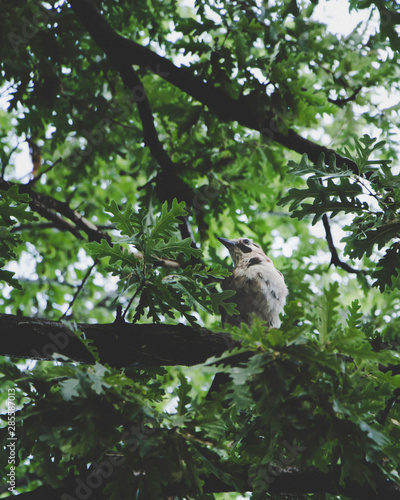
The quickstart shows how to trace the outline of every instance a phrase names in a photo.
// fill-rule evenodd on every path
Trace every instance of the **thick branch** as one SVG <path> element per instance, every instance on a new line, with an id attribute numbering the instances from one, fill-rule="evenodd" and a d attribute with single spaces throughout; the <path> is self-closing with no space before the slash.
<path id="1" fill-rule="evenodd" d="M 140 366 L 194 365 L 204 362 L 208 357 L 220 355 L 235 344 L 229 335 L 222 333 L 213 333 L 205 329 L 197 330 L 187 325 L 141 324 L 131 324 L 120 321 L 112 324 L 78 324 L 79 330 L 83 332 L 87 338 L 92 340 L 99 353 L 101 361 L 117 367 L 133 365 Z M 0 314 L 1 354 L 18 357 L 40 359 L 52 359 L 52 353 L 57 352 L 75 361 L 87 363 L 95 362 L 92 355 L 65 323 L 35 318 L 27 318 L 10 315 Z"/>
<path id="2" fill-rule="evenodd" d="M 110 58 L 112 63 L 115 62 L 115 67 L 119 72 L 124 83 L 131 92 L 134 99 L 137 105 L 143 129 L 144 139 L 145 144 L 149 148 L 152 155 L 158 162 L 162 169 L 172 169 L 175 165 L 165 150 L 158 136 L 155 126 L 151 107 L 144 87 L 137 73 L 132 67 L 125 64 L 118 64 L 109 52 L 105 52 Z"/>
<path id="3" fill-rule="evenodd" d="M 254 102 L 251 95 L 241 97 L 237 99 L 232 98 L 222 90 L 192 73 L 187 67 L 177 67 L 170 61 L 158 55 L 151 50 L 123 37 L 115 32 L 99 12 L 91 0 L 70 0 L 70 3 L 78 18 L 88 31 L 94 40 L 110 59 L 114 65 L 121 69 L 136 65 L 150 70 L 208 107 L 224 121 L 237 121 L 242 125 L 259 131 L 268 139 L 279 143 L 288 148 L 301 154 L 307 154 L 311 161 L 316 162 L 322 152 L 328 160 L 331 154 L 335 155 L 337 166 L 345 164 L 356 173 L 358 171 L 356 164 L 350 160 L 342 157 L 332 150 L 314 143 L 300 136 L 292 130 L 281 132 L 282 129 L 286 130 L 285 117 L 279 116 L 278 110 L 273 110 L 269 113 L 260 107 L 258 102 Z"/>
<path id="4" fill-rule="evenodd" d="M 196 329 L 190 326 L 181 324 L 174 325 L 162 324 L 132 324 L 118 320 L 111 324 L 79 324 L 78 328 L 93 344 L 99 352 L 101 362 L 110 364 L 117 367 L 133 365 L 140 366 L 158 366 L 179 365 L 192 366 L 206 361 L 209 357 L 222 355 L 226 351 L 240 344 L 233 340 L 230 335 L 224 332 L 215 333 L 203 328 Z M 4 314 L 0 314 L 0 354 L 31 359 L 51 359 L 55 351 L 75 361 L 86 363 L 94 363 L 93 357 L 67 325 L 65 322 L 50 321 L 45 319 L 24 317 Z M 393 375 L 400 374 L 400 365 L 381 366 L 383 372 L 391 371 Z M 237 356 L 233 356 L 231 364 L 237 363 Z"/>
<path id="5" fill-rule="evenodd" d="M 29 205 L 33 210 L 52 222 L 60 229 L 66 231 L 70 232 L 79 239 L 83 239 L 80 230 L 87 234 L 89 241 L 99 241 L 104 238 L 110 242 L 110 236 L 99 230 L 99 228 L 70 207 L 68 203 L 57 200 L 51 196 L 36 192 L 29 184 L 19 184 L 18 188 L 21 193 L 25 193 L 29 195 L 31 199 Z M 0 179 L 0 189 L 7 190 L 14 184 Z M 62 217 L 59 214 L 69 219 L 73 224 L 67 221 Z"/>
<path id="6" fill-rule="evenodd" d="M 204 329 L 197 330 L 191 327 L 182 325 L 136 325 L 119 322 L 107 325 L 78 325 L 79 329 L 91 340 L 98 351 L 102 362 L 118 367 L 130 365 L 140 366 L 191 365 L 201 363 L 211 356 L 218 356 L 235 344 L 228 335 L 210 332 Z M 70 329 L 63 323 L 38 319 L 0 314 L 0 329 L 2 354 L 28 358 L 51 359 L 52 352 L 56 351 L 76 361 L 93 363 L 95 359 Z M 293 468 L 277 470 L 269 484 L 269 492 L 281 495 L 298 495 L 308 493 L 327 493 L 336 495 L 340 494 L 359 500 L 377 500 L 383 498 L 387 500 L 400 500 L 399 486 L 385 479 L 377 467 L 371 466 L 371 473 L 376 485 L 376 491 L 367 483 L 363 486 L 354 481 L 347 480 L 344 487 L 339 486 L 340 470 L 334 466 L 326 475 L 315 468 L 300 472 Z M 43 498 L 42 493 L 49 492 L 49 497 L 56 499 L 67 493 L 74 495 L 76 478 L 71 478 L 74 482 L 69 484 L 67 490 L 52 490 L 46 485 L 32 492 L 23 494 L 25 499 Z M 234 490 L 233 486 L 215 477 L 206 477 L 204 485 L 205 492 L 222 492 Z M 248 472 L 245 468 L 239 478 L 236 469 L 231 473 L 227 463 L 224 468 L 225 474 L 235 474 L 236 483 L 245 485 L 248 490 L 252 490 L 252 481 L 248 479 Z M 171 496 L 189 494 L 178 482 L 166 486 L 166 494 Z M 94 493 L 93 499 L 103 498 L 100 489 Z M 83 482 L 87 477 L 87 473 L 80 476 Z"/>
<path id="7" fill-rule="evenodd" d="M 143 129 L 144 141 L 154 158 L 160 166 L 162 172 L 155 178 L 158 195 L 161 200 L 171 202 L 175 197 L 180 201 L 184 201 L 188 207 L 192 206 L 195 195 L 191 187 L 180 178 L 177 173 L 177 165 L 173 162 L 164 148 L 158 136 L 155 126 L 151 107 L 144 87 L 138 75 L 131 66 L 116 64 L 116 68 L 119 72 L 125 85 L 132 93 L 137 105 Z M 183 224 L 179 227 L 183 239 L 189 237 L 191 238 L 193 246 L 197 247 L 187 217 L 182 217 Z M 113 60 L 112 55 L 109 54 L 112 62 Z"/>
<path id="8" fill-rule="evenodd" d="M 69 0 L 71 5 L 80 22 L 84 25 L 93 39 L 111 60 L 112 64 L 120 68 L 135 65 L 148 69 L 189 95 L 223 115 L 230 115 L 230 120 L 235 120 L 234 112 L 231 113 L 232 102 L 238 104 L 224 92 L 208 82 L 199 77 L 194 76 L 188 68 L 175 66 L 172 62 L 165 58 L 160 56 L 151 50 L 123 37 L 115 32 L 97 9 L 92 0 Z"/>

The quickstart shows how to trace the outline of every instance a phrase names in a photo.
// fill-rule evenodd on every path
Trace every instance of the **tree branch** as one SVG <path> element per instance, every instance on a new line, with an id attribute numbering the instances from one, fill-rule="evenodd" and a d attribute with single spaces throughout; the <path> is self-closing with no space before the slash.
<path id="1" fill-rule="evenodd" d="M 101 362 L 117 367 L 134 365 L 143 367 L 180 365 L 191 366 L 202 363 L 212 356 L 219 356 L 228 350 L 240 345 L 239 341 L 234 341 L 227 332 L 212 332 L 204 328 L 197 329 L 187 325 L 179 324 L 136 324 L 126 323 L 120 317 L 112 324 L 78 324 L 77 327 L 88 339 L 93 340 L 94 347 L 98 350 Z M 31 359 L 42 359 L 53 360 L 52 353 L 57 352 L 75 361 L 85 363 L 94 363 L 94 358 L 78 338 L 66 322 L 52 321 L 40 318 L 34 318 L 0 314 L 0 354 Z M 380 366 L 382 372 L 391 371 L 394 376 L 400 374 L 400 365 Z M 231 356 L 230 360 L 224 358 L 224 362 L 234 365 L 244 360 L 240 355 Z"/>
<path id="2" fill-rule="evenodd" d="M 228 334 L 213 333 L 205 329 L 197 330 L 189 326 L 182 325 L 146 324 L 145 325 L 124 323 L 120 317 L 114 324 L 102 325 L 77 325 L 98 350 L 101 362 L 120 367 L 132 365 L 140 367 L 175 365 L 193 365 L 203 362 L 211 356 L 217 356 L 238 343 L 233 341 Z M 20 357 L 44 359 L 52 359 L 53 352 L 58 352 L 76 361 L 94 363 L 93 356 L 69 328 L 67 323 L 0 314 L 0 329 L 2 354 Z M 339 485 L 340 468 L 334 466 L 326 474 L 314 468 L 301 472 L 294 468 L 277 469 L 265 486 L 271 494 L 284 495 L 297 495 L 309 493 L 327 493 L 335 495 L 341 494 L 356 500 L 400 500 L 400 487 L 394 483 L 387 480 L 375 466 L 371 466 L 371 473 L 376 486 L 376 491 L 366 482 L 362 487 L 358 482 L 347 479 L 344 487 Z M 22 499 L 31 500 L 43 497 L 44 492 L 50 492 L 47 496 L 56 500 L 66 493 L 73 495 L 76 488 L 76 477 L 71 479 L 67 489 L 51 490 L 49 486 L 43 486 L 31 492 L 22 494 Z M 204 478 L 204 492 L 226 492 L 235 490 L 231 483 L 213 476 Z M 241 484 L 248 490 L 252 490 L 252 481 L 246 468 L 238 475 L 235 467 L 231 471 L 228 463 L 223 464 L 224 474 L 235 475 L 235 484 Z M 175 482 L 165 486 L 165 493 L 171 496 L 189 494 L 187 487 Z M 101 487 L 93 492 L 93 499 L 102 499 Z M 87 471 L 80 476 L 83 481 L 87 478 Z"/>
<path id="3" fill-rule="evenodd" d="M 386 406 L 378 419 L 378 421 L 381 425 L 385 425 L 385 424 L 390 412 L 396 403 L 399 403 L 400 393 L 400 389 L 395 389 L 394 394 L 394 396 L 388 400 Z"/>
<path id="4" fill-rule="evenodd" d="M 133 365 L 140 366 L 195 365 L 203 362 L 211 356 L 218 356 L 238 343 L 233 341 L 227 333 L 214 333 L 204 329 L 197 330 L 192 327 L 180 324 L 176 325 L 154 324 L 129 324 L 120 320 L 112 324 L 81 324 L 77 327 L 89 339 L 93 340 L 93 344 L 99 352 L 101 362 L 117 367 Z M 50 321 L 38 318 L 26 318 L 18 316 L 0 314 L 0 322 L 1 354 L 18 357 L 36 359 L 52 359 L 53 352 L 57 352 L 75 361 L 86 363 L 93 363 L 95 359 L 65 322 Z"/>
<path id="5" fill-rule="evenodd" d="M 60 321 L 65 318 L 68 312 L 72 307 L 77 298 L 83 289 L 84 286 L 89 278 L 91 273 L 98 263 L 98 259 L 95 259 L 93 264 L 88 269 L 79 286 L 78 286 L 76 291 L 66 310 L 62 315 L 60 319 Z"/>
<path id="6" fill-rule="evenodd" d="M 194 76 L 188 68 L 175 66 L 172 62 L 165 58 L 160 56 L 151 50 L 123 37 L 115 32 L 101 14 L 91 0 L 69 0 L 71 5 L 80 22 L 84 25 L 93 39 L 107 55 L 114 66 L 120 68 L 135 65 L 148 69 L 181 90 L 223 115 L 229 115 L 231 120 L 235 119 L 234 113 L 231 113 L 231 105 L 236 102 L 224 92 L 208 82 L 199 77 Z"/>
<path id="7" fill-rule="evenodd" d="M 60 157 L 52 164 L 45 169 L 41 171 L 34 177 L 29 181 L 28 185 L 32 187 L 37 184 L 41 177 L 50 171 L 56 166 L 60 163 L 62 162 L 62 158 Z"/>
<path id="8" fill-rule="evenodd" d="M 92 38 L 107 55 L 115 66 L 121 71 L 126 71 L 130 66 L 135 65 L 148 69 L 184 92 L 210 108 L 214 112 L 224 121 L 237 121 L 243 126 L 260 131 L 268 140 L 272 140 L 300 154 L 307 154 L 311 161 L 316 162 L 322 153 L 328 159 L 332 153 L 336 158 L 336 164 L 340 166 L 346 163 L 347 167 L 357 173 L 357 165 L 352 161 L 341 156 L 332 150 L 314 143 L 302 137 L 292 130 L 286 130 L 285 117 L 277 110 L 265 111 L 271 106 L 268 97 L 264 95 L 265 107 L 260 107 L 258 102 L 254 102 L 252 95 L 243 95 L 236 99 L 231 97 L 223 91 L 212 84 L 195 75 L 186 66 L 177 67 L 172 62 L 149 49 L 123 37 L 115 32 L 99 12 L 91 0 L 70 0 L 71 5 L 81 23 L 85 26 Z"/>
<path id="9" fill-rule="evenodd" d="M 11 234 L 12 233 L 23 231 L 27 231 L 47 229 L 54 229 L 59 227 L 55 223 L 49 222 L 39 222 L 35 223 L 33 222 L 31 223 L 21 224 L 13 226 L 10 230 Z M 113 224 L 103 224 L 101 225 L 97 225 L 98 231 L 111 230 L 115 230 L 116 226 Z"/>
<path id="10" fill-rule="evenodd" d="M 144 87 L 138 75 L 126 58 L 119 53 L 119 48 L 114 44 L 118 41 L 125 39 L 116 34 L 99 13 L 92 2 L 77 2 L 71 1 L 71 5 L 81 23 L 85 26 L 92 38 L 106 54 L 111 64 L 120 75 L 125 85 L 130 91 L 134 101 L 137 105 L 140 118 L 142 125 L 145 144 L 149 149 L 153 157 L 161 167 L 161 173 L 155 177 L 158 195 L 161 201 L 171 201 L 176 198 L 180 201 L 184 201 L 191 208 L 195 194 L 190 186 L 181 179 L 177 173 L 177 166 L 171 159 L 160 140 L 155 127 L 152 110 Z M 190 237 L 195 248 L 196 244 L 187 217 L 180 227 L 182 238 Z M 93 15 L 96 22 L 93 24 Z"/>
<path id="11" fill-rule="evenodd" d="M 48 207 L 43 203 L 37 199 L 31 199 L 29 205 L 34 211 L 53 223 L 59 230 L 63 231 L 67 231 L 74 235 L 77 239 L 82 240 L 84 239 L 80 232 L 75 226 Z"/>
<path id="12" fill-rule="evenodd" d="M 36 192 L 29 184 L 17 184 L 20 192 L 28 194 L 32 200 L 29 203 L 30 207 L 45 218 L 53 222 L 59 229 L 70 232 L 79 239 L 83 239 L 80 230 L 87 234 L 89 241 L 100 241 L 105 238 L 109 243 L 111 241 L 109 235 L 99 230 L 99 228 L 70 207 L 68 203 L 57 200 L 51 196 Z M 8 181 L 0 180 L 0 189 L 7 190 L 14 184 Z M 58 214 L 60 214 L 71 220 L 73 224 L 67 221 Z"/>
<path id="13" fill-rule="evenodd" d="M 365 272 L 361 270 L 354 269 L 346 263 L 341 261 L 338 255 L 336 248 L 334 244 L 330 226 L 328 217 L 325 213 L 322 217 L 322 219 L 326 235 L 327 242 L 331 255 L 331 264 L 341 268 L 349 273 L 358 274 L 365 274 Z"/>
<path id="14" fill-rule="evenodd" d="M 353 94 L 346 98 L 344 98 L 332 99 L 328 98 L 328 102 L 332 103 L 340 107 L 344 107 L 348 102 L 354 101 L 361 90 L 363 86 L 358 86 L 354 92 L 353 93 Z"/>

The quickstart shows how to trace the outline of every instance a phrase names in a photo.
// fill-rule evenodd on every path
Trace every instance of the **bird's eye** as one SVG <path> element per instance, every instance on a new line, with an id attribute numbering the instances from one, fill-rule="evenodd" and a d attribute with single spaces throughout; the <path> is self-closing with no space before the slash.
<path id="1" fill-rule="evenodd" d="M 250 240 L 248 239 L 243 239 L 242 243 L 248 245 L 250 244 Z"/>

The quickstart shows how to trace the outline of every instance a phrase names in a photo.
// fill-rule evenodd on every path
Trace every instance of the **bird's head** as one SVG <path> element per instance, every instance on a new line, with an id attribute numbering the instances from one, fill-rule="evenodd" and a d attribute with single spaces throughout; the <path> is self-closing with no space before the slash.
<path id="1" fill-rule="evenodd" d="M 271 261 L 265 254 L 259 245 L 255 243 L 250 239 L 246 238 L 233 239 L 231 240 L 219 237 L 216 238 L 228 249 L 234 263 L 235 267 L 239 265 L 244 261 L 248 261 L 254 259 L 254 263 L 259 263 L 255 261 L 258 259 L 271 262 Z"/>

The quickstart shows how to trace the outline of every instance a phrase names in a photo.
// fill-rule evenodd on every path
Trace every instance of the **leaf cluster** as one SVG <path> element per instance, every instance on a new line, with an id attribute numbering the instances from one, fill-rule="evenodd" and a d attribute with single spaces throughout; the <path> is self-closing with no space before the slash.
<path id="1" fill-rule="evenodd" d="M 17 186 L 13 186 L 7 190 L 0 190 L 0 268 L 2 268 L 10 261 L 16 258 L 14 249 L 23 242 L 18 235 L 12 232 L 12 227 L 16 225 L 37 220 L 36 216 L 29 210 L 29 201 L 30 199 L 28 195 L 19 193 Z M 0 279 L 8 283 L 14 287 L 21 288 L 17 280 L 13 278 L 14 272 L 9 271 L 4 269 L 0 269 Z"/>
<path id="2" fill-rule="evenodd" d="M 357 165 L 356 173 L 345 164 L 339 167 L 333 154 L 326 165 L 325 155 L 321 155 L 315 167 L 304 154 L 299 163 L 290 162 L 289 174 L 307 176 L 305 188 L 291 188 L 286 196 L 279 201 L 280 206 L 289 205 L 291 216 L 300 219 L 312 216 L 312 225 L 325 216 L 335 217 L 338 213 L 350 217 L 351 222 L 343 228 L 349 233 L 343 239 L 346 254 L 353 258 L 370 257 L 374 250 L 380 250 L 387 247 L 386 253 L 377 264 L 377 270 L 372 273 L 375 280 L 374 285 L 383 290 L 394 286 L 393 279 L 397 277 L 400 264 L 398 257 L 400 218 L 400 186 L 397 175 L 389 168 L 390 161 L 386 159 L 370 159 L 371 154 L 376 154 L 385 145 L 366 135 L 359 140 L 355 140 L 355 155 L 346 147 L 342 154 Z"/>
<path id="3" fill-rule="evenodd" d="M 382 478 L 397 480 L 396 471 L 400 463 L 400 456 L 397 444 L 400 437 L 399 408 L 395 407 L 383 419 L 383 410 L 394 392 L 400 388 L 400 376 L 391 374 L 390 367 L 398 360 L 395 348 L 376 352 L 358 302 L 354 301 L 342 321 L 339 287 L 335 283 L 316 299 L 318 306 L 312 313 L 314 319 L 295 301 L 288 305 L 281 329 L 265 331 L 265 325 L 256 319 L 251 327 L 231 328 L 233 337 L 242 341 L 242 346 L 187 371 L 181 368 L 143 370 L 135 367 L 118 370 L 98 363 L 88 368 L 65 363 L 38 362 L 31 370 L 22 370 L 5 358 L 0 363 L 2 387 L 16 389 L 17 429 L 23 428 L 24 436 L 18 440 L 18 455 L 22 467 L 27 458 L 33 456 L 31 469 L 45 483 L 59 487 L 67 475 L 90 485 L 88 464 L 101 464 L 102 470 L 112 470 L 105 492 L 109 499 L 120 498 L 128 488 L 147 498 L 160 498 L 167 487 L 183 498 L 187 491 L 199 498 L 205 497 L 204 486 L 207 480 L 217 478 L 242 495 L 251 487 L 255 499 L 259 495 L 267 496 L 274 479 L 288 467 L 302 472 L 311 468 L 327 473 L 334 464 L 340 473 L 340 485 L 344 487 L 349 480 L 373 485 L 377 474 L 371 466 L 379 470 Z M 229 373 L 228 379 L 209 400 L 197 384 L 214 371 Z M 2 441 L 7 440 L 7 427 L 0 430 Z M 111 457 L 123 456 L 117 466 Z M 3 403 L 7 396 L 7 390 L 2 393 Z"/>
<path id="4" fill-rule="evenodd" d="M 244 413 L 236 416 L 240 422 L 240 429 L 232 448 L 232 455 L 237 454 L 251 465 L 249 474 L 254 491 L 265 495 L 280 469 L 295 467 L 302 471 L 312 466 L 326 472 L 333 464 L 340 464 L 340 483 L 343 487 L 350 477 L 360 483 L 373 482 L 371 463 L 375 464 L 394 480 L 398 480 L 396 472 L 400 458 L 396 442 L 399 434 L 398 407 L 387 423 L 383 418 L 383 409 L 394 391 L 399 391 L 400 376 L 391 373 L 390 368 L 398 360 L 398 352 L 394 350 L 375 351 L 357 299 L 352 303 L 344 320 L 339 319 L 340 296 L 338 285 L 333 283 L 317 300 L 318 306 L 313 314 L 313 322 L 306 320 L 307 315 L 297 303 L 289 303 L 281 330 L 271 330 L 265 335 L 265 325 L 255 318 L 252 327 L 232 328 L 233 338 L 242 340 L 243 349 L 209 362 L 230 374 L 231 381 L 214 396 L 215 405 L 227 398 L 236 410 Z M 252 355 L 247 360 L 224 370 L 220 364 L 230 364 L 243 350 Z"/>
<path id="5" fill-rule="evenodd" d="M 93 257 L 99 259 L 108 258 L 107 270 L 120 278 L 120 297 L 129 290 L 136 302 L 136 307 L 133 321 L 138 321 L 145 312 L 157 323 L 165 316 L 175 318 L 178 312 L 193 325 L 197 325 L 197 319 L 191 312 L 195 306 L 210 313 L 218 314 L 221 307 L 225 308 L 230 315 L 234 312 L 234 304 L 225 301 L 234 293 L 227 291 L 220 292 L 215 289 L 215 281 L 229 274 L 220 266 L 206 266 L 196 260 L 202 255 L 201 251 L 194 247 L 190 238 L 181 239 L 177 231 L 177 227 L 187 215 L 184 202 L 179 203 L 174 199 L 169 210 L 166 202 L 162 205 L 160 214 L 156 215 L 144 209 L 137 213 L 129 203 L 122 212 L 114 201 L 106 209 L 111 215 L 110 220 L 120 232 L 120 237 L 111 245 L 104 240 L 99 243 L 92 243 L 88 247 Z M 192 258 L 194 263 L 189 263 Z"/>

